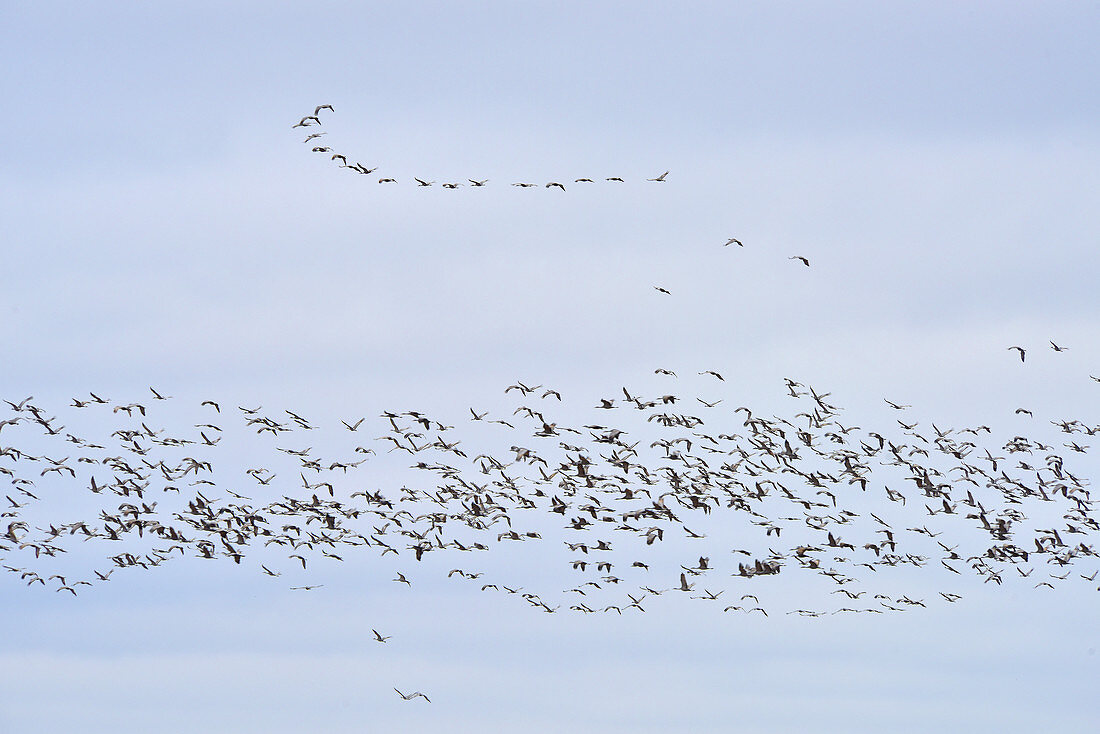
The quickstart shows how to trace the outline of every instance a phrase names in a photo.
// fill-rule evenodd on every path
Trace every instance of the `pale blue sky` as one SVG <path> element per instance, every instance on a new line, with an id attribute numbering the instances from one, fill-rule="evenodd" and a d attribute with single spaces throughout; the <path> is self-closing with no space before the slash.
<path id="1" fill-rule="evenodd" d="M 1090 3 L 497 3 L 8 3 L 0 12 L 6 143 L 0 151 L 0 235 L 5 273 L 0 290 L 0 397 L 64 404 L 89 390 L 139 401 L 153 384 L 190 407 L 205 399 L 299 410 L 324 421 L 412 408 L 463 422 L 470 406 L 505 410 L 504 388 L 517 379 L 556 386 L 577 420 L 593 421 L 591 406 L 626 385 L 647 394 L 660 388 L 653 368 L 724 372 L 726 405 L 785 411 L 783 376 L 828 389 L 854 424 L 893 423 L 882 397 L 912 404 L 914 418 L 950 425 L 990 424 L 1011 435 L 1021 405 L 1045 419 L 1070 415 L 1097 423 L 1100 326 L 1099 276 L 1100 106 L 1095 78 L 1100 12 Z M 294 593 L 249 569 L 191 563 L 114 580 L 74 599 L 0 577 L 0 732 L 236 731 L 397 731 L 446 726 L 449 731 L 610 732 L 996 731 L 1085 730 L 1097 719 L 1096 590 L 971 584 L 960 603 L 878 618 L 736 617 L 670 598 L 635 616 L 539 614 L 421 568 L 413 590 L 389 582 L 396 565 L 364 559 L 315 572 L 324 589 Z M 324 142 L 379 171 L 354 176 L 308 151 L 293 123 L 320 103 L 333 104 Z M 556 580 L 537 553 L 484 561 L 522 585 Z M 415 189 L 410 179 L 491 179 L 485 189 Z M 913 577 L 908 588 L 934 597 L 941 579 Z M 392 687 L 428 692 L 433 703 L 400 701 Z M 628 183 L 574 187 L 573 178 L 616 176 Z M 370 642 L 371 627 L 395 636 L 386 646 Z M 702 378 L 684 378 L 684 391 L 712 389 Z M 1025 366 L 1006 348 L 1016 343 L 1030 348 Z M 779 595 L 797 606 L 797 587 Z M 1071 346 L 1056 356 L 1047 340 Z M 541 187 L 566 180 L 566 193 Z M 644 182 L 669 169 L 665 184 Z"/>

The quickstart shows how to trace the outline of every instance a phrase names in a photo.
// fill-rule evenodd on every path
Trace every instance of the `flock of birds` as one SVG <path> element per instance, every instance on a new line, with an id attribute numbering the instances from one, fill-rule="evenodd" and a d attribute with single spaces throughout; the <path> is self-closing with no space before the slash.
<path id="1" fill-rule="evenodd" d="M 0 473 L 8 485 L 0 515 L 0 562 L 7 575 L 27 586 L 75 596 L 120 574 L 154 570 L 181 557 L 251 566 L 270 578 L 307 576 L 320 564 L 340 564 L 361 556 L 393 565 L 391 583 L 412 586 L 417 566 L 545 613 L 640 614 L 660 596 L 679 596 L 735 614 L 886 614 L 960 599 L 968 576 L 984 584 L 1022 583 L 1048 591 L 1069 582 L 1098 583 L 1097 521 L 1087 480 L 1074 466 L 1100 428 L 1076 417 L 1045 420 L 1020 407 L 1010 419 L 1022 426 L 997 439 L 991 426 L 946 427 L 909 418 L 911 406 L 886 400 L 895 420 L 873 429 L 850 424 L 827 393 L 789 378 L 783 382 L 793 408 L 781 416 L 730 403 L 723 374 L 711 369 L 684 376 L 660 367 L 652 381 L 665 386 L 648 395 L 624 387 L 577 410 L 553 387 L 516 382 L 503 390 L 508 407 L 441 419 L 415 409 L 315 422 L 299 411 L 230 405 L 210 400 L 187 406 L 154 388 L 138 400 L 112 400 L 93 393 L 72 399 L 63 418 L 32 397 L 5 401 L 10 414 L 0 417 Z M 515 551 L 517 544 L 562 556 L 553 573 L 493 564 L 496 549 Z M 767 595 L 791 577 L 818 600 L 779 610 Z M 317 144 L 312 149 L 363 175 L 375 171 Z M 944 584 L 931 598 L 908 588 L 912 575 Z M 293 127 L 316 128 L 330 105 L 321 105 Z M 288 588 L 309 593 L 322 584 L 295 583 Z M 167 427 L 182 412 L 192 416 L 185 426 Z M 403 700 L 429 697 L 394 689 Z M 374 642 L 386 643 L 391 637 L 372 629 Z M 390 489 L 378 488 L 379 478 L 395 478 Z M 311 131 L 306 144 L 325 134 Z"/>
<path id="2" fill-rule="evenodd" d="M 369 167 L 359 162 L 349 162 L 349 156 L 339 152 L 321 140 L 328 132 L 318 130 L 308 132 L 302 142 L 310 147 L 312 153 L 323 155 L 328 155 L 330 160 L 341 168 L 362 175 L 370 175 L 378 171 L 379 165 Z M 332 105 L 325 104 L 316 106 L 312 115 L 303 116 L 292 128 L 318 128 L 322 126 L 322 111 L 334 112 Z M 489 179 L 480 179 L 469 178 L 464 181 L 447 181 L 440 184 L 441 188 L 453 190 L 466 186 L 477 188 L 486 186 L 490 183 Z M 558 181 L 552 181 L 542 184 L 524 181 L 510 183 L 515 188 L 538 188 L 566 190 L 565 184 Z M 437 181 L 413 176 L 413 182 L 419 187 L 432 187 Z M 598 182 L 598 178 L 580 177 L 573 179 L 572 184 L 592 184 Z M 395 184 L 399 181 L 392 176 L 382 175 L 377 180 L 377 184 Z M 670 171 L 666 171 L 654 177 L 645 179 L 650 182 L 665 182 Z M 602 177 L 604 182 L 615 183 L 625 183 L 626 179 L 621 176 Z"/>
<path id="3" fill-rule="evenodd" d="M 336 150 L 319 139 L 329 134 L 324 131 L 312 131 L 307 134 L 302 143 L 309 146 L 312 153 L 325 155 L 340 168 L 363 175 L 370 175 L 379 170 L 379 166 L 368 167 L 360 162 L 349 162 L 349 156 Z M 330 113 L 335 110 L 331 104 L 316 105 L 312 114 L 304 116 L 291 128 L 319 128 L 323 126 L 321 114 L 326 111 Z M 448 181 L 441 184 L 442 188 L 453 190 L 467 185 L 477 188 L 484 187 L 490 183 L 489 179 L 480 179 L 469 178 L 464 181 Z M 436 184 L 435 180 L 413 177 L 413 182 L 419 187 L 430 187 Z M 540 184 L 524 181 L 510 183 L 512 187 L 520 188 L 538 188 Z M 565 184 L 557 181 L 550 181 L 541 186 L 547 189 L 555 188 L 565 192 Z M 801 255 L 793 255 L 787 259 L 801 263 L 806 267 L 810 267 L 810 259 Z M 573 178 L 573 184 L 587 184 L 596 183 L 598 179 L 587 177 Z M 667 170 L 662 173 L 645 181 L 663 183 L 671 172 Z M 399 181 L 391 176 L 379 176 L 377 183 L 382 184 L 395 184 Z M 621 176 L 603 177 L 604 182 L 625 183 L 626 179 Z M 741 240 L 731 237 L 725 242 L 724 246 L 736 245 L 740 247 L 745 247 Z M 655 290 L 666 295 L 672 295 L 671 291 L 660 285 L 654 285 Z"/>
<path id="4" fill-rule="evenodd" d="M 724 611 L 769 613 L 749 583 L 757 577 L 806 573 L 829 580 L 849 603 L 838 609 L 797 609 L 797 614 L 897 612 L 926 602 L 874 589 L 886 569 L 934 567 L 949 576 L 975 575 L 987 584 L 1024 578 L 1035 587 L 1097 577 L 1094 516 L 1088 482 L 1072 469 L 1068 455 L 1085 454 L 1098 427 L 1073 418 L 1051 422 L 1062 441 L 1021 435 L 990 444 L 991 427 L 946 428 L 903 418 L 911 406 L 885 401 L 899 416 L 893 429 L 869 430 L 846 424 L 827 394 L 789 379 L 784 384 L 798 409 L 790 416 L 762 416 L 746 406 L 724 409 L 724 398 L 685 396 L 675 389 L 646 397 L 625 388 L 590 407 L 600 416 L 572 426 L 554 413 L 563 398 L 555 389 L 516 382 L 504 391 L 518 402 L 510 415 L 470 409 L 465 423 L 491 431 L 478 451 L 465 447 L 466 432 L 419 411 L 384 411 L 381 434 L 364 441 L 366 416 L 322 427 L 296 411 L 200 404 L 206 415 L 184 430 L 168 430 L 157 422 L 157 407 L 173 399 L 150 387 L 149 401 L 112 401 L 95 394 L 71 400 L 70 411 L 95 412 L 101 436 L 81 437 L 32 398 L 6 402 L 12 414 L 0 421 L 0 470 L 9 484 L 0 524 L 0 559 L 23 583 L 73 595 L 121 570 L 150 570 L 183 555 L 240 564 L 253 554 L 267 576 L 360 552 L 416 561 L 443 555 L 469 558 L 447 577 L 479 582 L 481 590 L 517 595 L 541 612 L 641 612 L 644 598 L 675 592 L 718 603 L 732 577 L 737 597 Z M 475 558 L 495 547 L 538 541 L 555 536 L 577 581 L 556 595 L 519 590 L 502 579 L 483 579 Z M 218 453 L 242 455 L 222 445 L 234 426 L 264 439 L 247 469 L 220 471 Z M 718 549 L 724 556 L 687 551 L 721 515 L 718 530 L 739 542 Z M 395 492 L 371 488 L 371 466 L 414 472 Z M 335 427 L 357 444 L 340 455 L 312 449 Z M 74 545 L 73 561 L 97 557 L 100 567 L 61 571 Z M 57 517 L 86 501 L 91 503 L 81 518 Z M 717 385 L 725 378 L 708 369 L 698 376 Z M 666 545 L 679 556 L 670 567 L 660 549 Z M 675 385 L 677 373 L 661 368 L 656 373 Z M 410 465 L 397 467 L 389 457 L 407 455 Z M 1035 421 L 1030 411 L 1019 409 L 1015 419 Z M 392 581 L 412 585 L 405 569 Z M 1034 513 L 1045 527 L 1027 524 Z"/>

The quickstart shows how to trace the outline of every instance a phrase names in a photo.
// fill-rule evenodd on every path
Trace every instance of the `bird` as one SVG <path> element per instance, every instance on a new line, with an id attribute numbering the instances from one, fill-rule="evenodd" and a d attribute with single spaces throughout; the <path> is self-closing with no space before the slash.
<path id="1" fill-rule="evenodd" d="M 788 259 L 801 261 L 805 266 L 810 267 L 810 262 L 806 257 L 800 256 L 792 256 L 788 258 Z"/>
<path id="2" fill-rule="evenodd" d="M 545 187 L 548 188 L 555 187 L 565 191 L 564 185 L 558 182 L 548 182 Z"/>
<path id="3" fill-rule="evenodd" d="M 665 182 L 665 177 L 671 172 L 666 170 L 665 172 L 654 178 L 647 179 L 647 181 L 661 182 Z"/>
<path id="4" fill-rule="evenodd" d="M 729 238 L 725 244 L 724 242 L 724 246 L 728 246 L 732 244 L 735 244 L 741 247 L 744 247 L 743 243 L 736 238 Z"/>
<path id="5" fill-rule="evenodd" d="M 480 187 L 484 186 L 488 183 L 488 179 L 477 181 L 479 180 L 469 179 L 468 180 L 471 184 L 476 187 Z"/>
<path id="6" fill-rule="evenodd" d="M 384 636 L 380 634 L 377 630 L 373 629 L 371 630 L 374 635 L 375 641 L 380 643 L 384 643 L 388 640 L 392 638 L 392 635 Z"/>
<path id="7" fill-rule="evenodd" d="M 1025 349 L 1021 347 L 1017 346 L 1008 347 L 1008 350 L 1017 350 L 1019 355 L 1020 361 L 1023 362 L 1025 361 Z"/>
<path id="8" fill-rule="evenodd" d="M 671 292 L 664 288 L 659 286 L 654 286 L 655 289 L 660 292 L 671 296 Z"/>
<path id="9" fill-rule="evenodd" d="M 1050 341 L 1051 346 L 1053 350 L 1057 352 L 1068 351 L 1067 347 L 1057 345 L 1057 344 L 1052 341 Z"/>
<path id="10" fill-rule="evenodd" d="M 436 182 L 432 181 L 426 181 L 419 178 L 414 177 L 414 179 L 420 187 L 426 187 L 430 186 Z"/>
<path id="11" fill-rule="evenodd" d="M 403 699 L 407 701 L 417 697 L 422 697 L 429 703 L 431 702 L 429 698 L 424 694 L 418 691 L 409 694 L 405 694 L 398 690 L 399 689 L 393 688 Z"/>

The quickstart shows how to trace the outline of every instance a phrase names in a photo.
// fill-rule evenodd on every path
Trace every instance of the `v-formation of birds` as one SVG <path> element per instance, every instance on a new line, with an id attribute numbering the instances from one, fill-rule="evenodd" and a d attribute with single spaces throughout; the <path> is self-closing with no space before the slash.
<path id="1" fill-rule="evenodd" d="M 329 160 L 339 164 L 339 167 L 363 175 L 370 175 L 379 170 L 379 165 L 369 167 L 359 162 L 349 162 L 349 156 L 337 151 L 320 139 L 328 133 L 323 131 L 311 131 L 322 126 L 321 112 L 325 111 L 332 112 L 334 107 L 326 104 L 317 106 L 312 115 L 303 116 L 292 128 L 305 128 L 310 130 L 302 142 L 310 147 L 311 152 L 329 156 Z M 491 183 L 489 179 L 468 178 L 463 181 L 448 181 L 440 183 L 441 188 L 452 190 L 467 186 L 478 188 L 485 187 Z M 550 181 L 543 184 L 526 181 L 511 182 L 511 186 L 518 188 L 537 188 L 567 190 L 564 182 Z M 600 178 L 580 177 L 573 179 L 571 184 L 593 184 L 600 181 L 610 183 L 626 183 L 622 176 L 614 175 Z M 430 187 L 436 185 L 437 181 L 414 176 L 411 182 L 420 187 Z M 399 180 L 389 175 L 380 175 L 377 184 L 398 184 Z M 666 171 L 645 181 L 660 183 L 665 182 L 671 171 Z"/>
<path id="2" fill-rule="evenodd" d="M 314 131 L 308 133 L 302 142 L 310 147 L 311 152 L 328 156 L 340 168 L 364 175 L 370 175 L 379 170 L 380 165 L 369 167 L 359 162 L 349 162 L 348 155 L 335 151 L 330 145 L 324 144 L 319 140 L 328 133 L 323 131 Z M 333 112 L 332 105 L 325 104 L 316 106 L 312 115 L 303 116 L 292 128 L 319 128 L 323 126 L 321 114 L 325 111 Z M 478 188 L 486 186 L 490 183 L 489 179 L 468 178 L 464 181 L 449 181 L 440 183 L 442 188 L 452 190 L 467 186 Z M 566 190 L 565 183 L 552 181 L 542 184 L 525 181 L 511 182 L 511 187 L 524 188 L 538 188 Z M 422 188 L 433 186 L 438 182 L 414 176 L 411 182 Z M 580 177 L 573 179 L 573 184 L 591 184 L 599 182 L 600 178 Z M 665 182 L 671 171 L 667 170 L 662 173 L 645 181 L 661 183 Z M 378 184 L 395 184 L 399 181 L 390 175 L 381 175 L 378 179 Z M 810 260 L 804 256 L 796 255 L 788 258 L 805 266 L 810 267 Z M 605 182 L 626 183 L 622 176 L 608 176 L 601 179 Z M 728 238 L 724 246 L 736 245 L 744 248 L 743 242 L 736 238 Z M 671 291 L 659 285 L 654 287 L 657 291 L 666 295 L 672 295 Z"/>

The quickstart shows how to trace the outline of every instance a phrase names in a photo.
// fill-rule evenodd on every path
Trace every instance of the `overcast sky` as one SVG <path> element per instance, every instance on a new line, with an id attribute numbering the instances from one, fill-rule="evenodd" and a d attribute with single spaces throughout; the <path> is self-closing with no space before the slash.
<path id="1" fill-rule="evenodd" d="M 90 390 L 123 401 L 149 399 L 149 385 L 172 395 L 187 421 L 203 399 L 299 411 L 331 424 L 392 410 L 422 410 L 465 428 L 471 407 L 512 411 L 504 389 L 517 380 L 556 387 L 571 418 L 595 422 L 599 398 L 662 389 L 656 367 L 678 371 L 685 390 L 766 414 L 785 409 L 785 376 L 830 392 L 849 420 L 868 429 L 896 420 L 883 398 L 910 405 L 912 419 L 952 426 L 992 425 L 1004 436 L 1031 429 L 1014 410 L 1032 409 L 1038 425 L 1069 416 L 1096 424 L 1100 397 L 1100 269 L 1100 99 L 1096 79 L 1100 10 L 1088 2 L 810 2 L 684 3 L 9 3 L 0 13 L 6 143 L 0 151 L 0 399 L 33 396 L 56 411 Z M 1095 586 L 959 585 L 963 600 L 896 615 L 731 617 L 699 603 L 671 600 L 635 615 L 540 614 L 434 571 L 367 558 L 296 578 L 325 585 L 305 594 L 246 568 L 192 561 L 114 580 L 72 598 L 0 577 L 0 732 L 211 731 L 393 730 L 634 732 L 1085 731 L 1099 716 Z M 556 582 L 538 553 L 486 560 L 520 585 Z M 358 176 L 302 142 L 320 128 L 323 144 L 377 171 Z M 937 596 L 939 577 L 905 579 L 914 594 Z M 291 126 L 323 103 L 323 128 Z M 433 701 L 401 701 L 392 688 L 425 691 Z M 390 582 L 396 568 L 418 573 L 411 588 Z M 697 374 L 707 369 L 726 376 L 720 388 Z M 798 607 L 800 589 L 782 588 L 780 598 Z M 394 636 L 385 646 L 371 641 L 372 627 Z M 1084 477 L 1097 475 L 1095 457 L 1084 457 Z M 260 462 L 240 443 L 236 462 Z M 487 179 L 485 187 L 441 185 Z"/>

